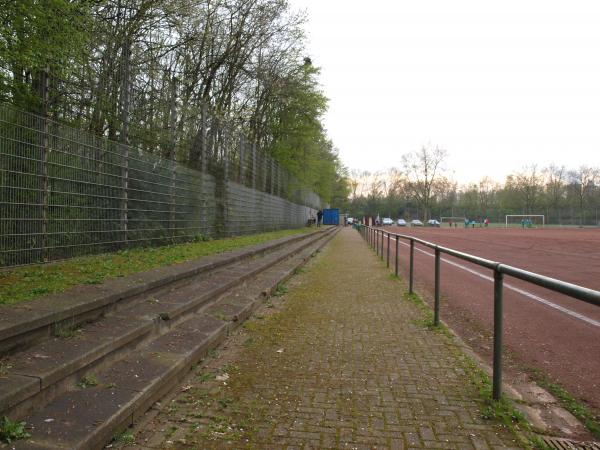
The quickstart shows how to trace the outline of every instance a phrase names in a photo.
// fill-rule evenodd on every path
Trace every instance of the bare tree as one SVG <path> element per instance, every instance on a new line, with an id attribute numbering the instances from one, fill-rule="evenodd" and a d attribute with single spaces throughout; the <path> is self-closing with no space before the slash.
<path id="1" fill-rule="evenodd" d="M 499 187 L 498 183 L 486 176 L 479 181 L 478 186 L 478 198 L 479 208 L 483 216 L 487 217 L 490 209 L 493 205 L 495 201 L 496 192 L 498 191 Z"/>
<path id="2" fill-rule="evenodd" d="M 567 175 L 565 166 L 558 166 L 554 164 L 551 164 L 543 170 L 546 179 L 545 182 L 545 188 L 549 206 L 553 211 L 558 213 L 558 220 L 560 224 L 560 211 L 559 209 L 566 193 L 566 177 Z"/>
<path id="3" fill-rule="evenodd" d="M 533 214 L 535 211 L 543 189 L 543 178 L 538 169 L 536 164 L 525 167 L 519 172 L 507 178 L 506 189 L 513 192 L 520 201 L 522 207 L 525 214 Z"/>
<path id="4" fill-rule="evenodd" d="M 406 186 L 408 191 L 423 211 L 425 221 L 429 218 L 431 202 L 437 189 L 443 162 L 444 162 L 447 156 L 447 151 L 438 147 L 432 148 L 423 146 L 420 150 L 403 155 L 402 161 L 406 176 Z"/>
<path id="5" fill-rule="evenodd" d="M 595 188 L 597 188 L 600 183 L 600 169 L 587 166 L 581 166 L 580 168 L 569 172 L 571 187 L 574 191 L 577 199 L 580 212 L 580 226 L 582 226 L 584 222 L 584 208 L 588 200 L 591 196 Z"/>

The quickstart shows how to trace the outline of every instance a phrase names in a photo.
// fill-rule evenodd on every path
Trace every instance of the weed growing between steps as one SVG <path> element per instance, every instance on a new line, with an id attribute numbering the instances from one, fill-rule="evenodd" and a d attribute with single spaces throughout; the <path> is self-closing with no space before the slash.
<path id="1" fill-rule="evenodd" d="M 53 327 L 53 336 L 59 338 L 68 339 L 73 337 L 77 335 L 81 330 L 81 326 L 74 324 L 73 320 L 69 323 L 69 321 L 61 323 L 55 323 Z"/>
<path id="2" fill-rule="evenodd" d="M 160 267 L 167 266 L 202 257 L 221 253 L 266 242 L 272 240 L 298 234 L 313 232 L 314 229 L 304 227 L 299 229 L 278 231 L 209 241 L 201 239 L 197 242 L 159 247 L 124 250 L 114 253 L 81 257 L 50 264 L 21 267 L 0 272 L 0 304 L 14 304 L 33 299 L 48 294 L 62 292 L 75 285 L 90 284 L 99 284 L 111 278 L 122 277 Z"/>
<path id="3" fill-rule="evenodd" d="M 25 422 L 15 422 L 4 416 L 0 421 L 0 442 L 7 443 L 9 444 L 15 440 L 26 439 L 31 436 L 25 429 Z"/>
<path id="4" fill-rule="evenodd" d="M 274 296 L 281 296 L 288 292 L 288 290 L 287 286 L 283 283 L 278 283 L 275 292 Z"/>
<path id="5" fill-rule="evenodd" d="M 88 374 L 81 378 L 81 379 L 77 384 L 77 386 L 83 389 L 96 386 L 100 383 L 99 382 L 97 378 L 94 374 Z"/>

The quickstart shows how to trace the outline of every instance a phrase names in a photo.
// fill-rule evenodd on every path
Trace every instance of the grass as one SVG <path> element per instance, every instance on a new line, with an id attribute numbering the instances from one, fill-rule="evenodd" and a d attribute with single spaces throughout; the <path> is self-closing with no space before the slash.
<path id="1" fill-rule="evenodd" d="M 275 296 L 282 296 L 288 292 L 288 287 L 283 283 L 281 282 L 277 284 L 275 292 Z"/>
<path id="2" fill-rule="evenodd" d="M 53 336 L 65 339 L 68 339 L 74 337 L 81 330 L 80 326 L 73 323 L 55 323 L 53 331 Z"/>
<path id="3" fill-rule="evenodd" d="M 12 368 L 12 365 L 3 360 L 0 360 L 0 377 L 3 377 L 7 375 L 9 370 Z"/>
<path id="4" fill-rule="evenodd" d="M 202 257 L 225 252 L 244 247 L 255 245 L 279 238 L 314 231 L 314 229 L 304 227 L 292 230 L 286 230 L 214 240 L 200 240 L 196 242 L 152 248 L 139 248 L 124 250 L 114 253 L 81 257 L 44 265 L 35 265 L 16 268 L 0 272 L 0 304 L 15 304 L 37 298 L 43 295 L 62 292 L 76 285 L 99 284 L 111 278 L 122 277 L 160 267 L 167 266 Z"/>
<path id="5" fill-rule="evenodd" d="M 135 436 L 133 432 L 129 430 L 126 431 L 118 435 L 115 439 L 116 442 L 129 445 L 135 444 Z"/>
<path id="6" fill-rule="evenodd" d="M 16 440 L 29 438 L 31 436 L 25 429 L 25 422 L 16 422 L 9 419 L 8 417 L 4 416 L 0 421 L 0 442 L 8 443 L 9 444 Z"/>
<path id="7" fill-rule="evenodd" d="M 88 374 L 81 378 L 81 380 L 76 385 L 83 389 L 96 386 L 100 383 L 99 382 L 97 378 L 94 374 Z"/>

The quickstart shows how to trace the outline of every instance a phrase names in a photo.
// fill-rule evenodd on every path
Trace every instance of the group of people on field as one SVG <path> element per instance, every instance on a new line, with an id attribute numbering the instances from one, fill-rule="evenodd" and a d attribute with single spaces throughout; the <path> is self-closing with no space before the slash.
<path id="1" fill-rule="evenodd" d="M 472 228 L 475 228 L 475 224 L 479 224 L 479 227 L 488 227 L 490 223 L 489 217 L 484 219 L 479 218 L 475 220 L 470 220 L 469 218 L 465 218 L 464 221 L 464 228 L 468 228 L 470 224 Z M 451 228 L 453 224 L 452 220 L 449 220 L 449 225 Z M 457 224 L 455 221 L 454 225 L 456 228 Z"/>

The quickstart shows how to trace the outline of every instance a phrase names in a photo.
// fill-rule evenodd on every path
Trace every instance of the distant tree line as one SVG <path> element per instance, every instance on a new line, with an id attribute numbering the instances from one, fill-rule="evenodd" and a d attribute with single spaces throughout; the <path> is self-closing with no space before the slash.
<path id="1" fill-rule="evenodd" d="M 0 12 L 0 100 L 91 132 L 194 167 L 198 164 L 197 141 L 202 131 L 202 118 L 207 109 L 217 121 L 210 124 L 209 139 L 216 140 L 229 128 L 241 129 L 247 138 L 275 158 L 306 186 L 310 187 L 326 201 L 334 203 L 347 197 L 346 173 L 321 123 L 328 102 L 317 82 L 318 69 L 305 54 L 303 28 L 305 16 L 293 12 L 285 0 L 45 0 L 21 0 L 16 2 L 4 2 Z"/>
<path id="2" fill-rule="evenodd" d="M 503 183 L 484 177 L 478 182 L 461 186 L 447 176 L 443 166 L 447 153 L 439 148 L 424 147 L 420 150 L 404 155 L 401 168 L 393 168 L 386 172 L 352 171 L 350 179 L 350 201 L 348 207 L 349 213 L 354 216 L 375 216 L 411 219 L 415 218 L 426 219 L 444 216 L 467 217 L 471 219 L 487 218 L 495 222 L 504 222 L 506 214 L 545 214 L 546 223 L 584 225 L 600 225 L 600 168 L 587 166 L 572 168 L 553 164 L 543 167 L 535 165 L 527 166 L 507 176 Z"/>

